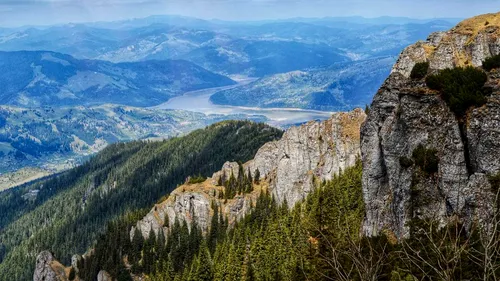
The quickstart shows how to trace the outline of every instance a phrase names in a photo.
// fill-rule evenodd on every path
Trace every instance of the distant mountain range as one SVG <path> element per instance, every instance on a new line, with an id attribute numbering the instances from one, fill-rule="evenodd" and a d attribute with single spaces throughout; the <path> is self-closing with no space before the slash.
<path id="1" fill-rule="evenodd" d="M 190 91 L 232 85 L 240 78 L 251 77 L 260 78 L 253 83 L 217 93 L 211 97 L 211 101 L 219 104 L 252 107 L 288 107 L 332 111 L 349 109 L 367 104 L 391 69 L 394 59 L 404 47 L 415 41 L 425 39 L 431 32 L 448 29 L 456 23 L 455 19 L 417 20 L 402 18 L 387 18 L 367 19 L 354 17 L 243 22 L 211 21 L 177 16 L 154 16 L 146 18 L 122 21 L 37 27 L 0 28 L 0 173 L 22 170 L 15 174 L 0 175 L 0 188 L 38 176 L 72 166 L 112 142 L 153 137 L 166 137 L 179 134 L 225 119 L 248 119 L 267 121 L 263 116 L 226 115 L 208 116 L 196 113 L 138 108 L 154 106 Z"/>
<path id="2" fill-rule="evenodd" d="M 394 57 L 381 58 L 362 61 L 336 64 L 326 68 L 316 69 L 305 71 L 296 71 L 264 77 L 244 86 L 218 92 L 211 96 L 211 101 L 216 104 L 239 106 L 262 107 L 275 107 L 302 108 L 320 110 L 329 110 L 333 111 L 350 109 L 354 107 L 363 107 L 371 101 L 372 97 L 389 73 L 391 66 L 396 62 Z"/>
<path id="3" fill-rule="evenodd" d="M 103 105 L 91 107 L 76 106 L 72 107 L 61 107 L 25 108 L 6 106 L 0 106 L 0 175 L 6 172 L 11 172 L 27 166 L 38 167 L 50 172 L 58 171 L 79 164 L 87 156 L 99 151 L 111 143 L 141 139 L 165 138 L 184 134 L 193 130 L 227 119 L 249 119 L 260 122 L 265 122 L 266 118 L 261 116 L 225 115 L 207 115 L 192 112 L 176 110 L 157 110 L 115 105 Z M 4 177 L 0 176 L 0 183 Z"/>
<path id="4" fill-rule="evenodd" d="M 0 52 L 0 104 L 30 107 L 40 106 L 91 105 L 110 103 L 138 106 L 152 106 L 166 101 L 170 98 L 188 91 L 236 84 L 231 79 L 208 71 L 190 62 L 178 60 L 154 61 L 115 64 L 109 62 L 93 60 L 78 60 L 68 55 L 51 52 L 40 51 Z"/>
<path id="5" fill-rule="evenodd" d="M 402 48 L 417 40 L 425 39 L 429 33 L 450 28 L 455 21 L 451 20 L 437 20 L 429 21 L 392 18 L 371 20 L 355 18 L 294 19 L 287 21 L 239 22 L 210 21 L 181 17 L 158 16 L 141 19 L 111 23 L 76 24 L 39 28 L 16 29 L 9 33 L 0 33 L 0 50 L 8 51 L 27 50 L 47 50 L 69 54 L 80 59 L 96 59 L 114 62 L 124 62 L 150 60 L 185 59 L 217 73 L 228 75 L 244 75 L 258 77 L 308 68 L 323 67 L 339 62 L 372 58 L 377 56 L 398 55 Z"/>

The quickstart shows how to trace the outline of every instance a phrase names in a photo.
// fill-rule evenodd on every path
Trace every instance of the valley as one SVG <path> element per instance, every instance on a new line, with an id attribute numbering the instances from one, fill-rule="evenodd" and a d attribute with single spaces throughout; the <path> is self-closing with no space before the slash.
<path id="1" fill-rule="evenodd" d="M 292 125 L 303 123 L 312 120 L 322 120 L 327 119 L 331 116 L 331 112 L 323 111 L 306 110 L 298 108 L 265 108 L 253 107 L 235 106 L 219 105 L 215 104 L 211 101 L 211 97 L 219 92 L 231 90 L 238 91 L 244 86 L 257 80 L 256 78 L 245 78 L 241 80 L 235 80 L 239 83 L 236 85 L 199 90 L 185 93 L 182 95 L 175 97 L 160 105 L 153 107 L 155 109 L 186 110 L 207 114 L 240 115 L 249 116 L 262 116 L 266 118 L 266 123 L 279 128 L 286 128 Z"/>
<path id="2" fill-rule="evenodd" d="M 228 115 L 216 114 L 207 115 L 188 111 L 176 110 L 155 110 L 133 107 L 106 104 L 92 107 L 46 107 L 38 109 L 23 108 L 7 106 L 0 106 L 0 118 L 4 124 L 0 128 L 0 138 L 2 146 L 0 152 L 0 181 L 3 188 L 11 187 L 38 176 L 42 176 L 66 170 L 84 163 L 89 157 L 105 148 L 107 145 L 122 141 L 129 141 L 145 139 L 158 140 L 183 135 L 192 131 L 226 119 L 247 119 L 259 122 L 268 121 L 265 117 L 256 115 L 250 116 L 232 114 Z M 28 171 L 40 171 L 35 173 Z"/>
<path id="3" fill-rule="evenodd" d="M 334 17 L 236 21 L 163 15 L 117 20 L 0 28 L 0 281 L 280 281 L 375 280 L 398 281 L 435 280 L 498 280 L 500 268 L 500 13 L 479 15 L 462 21 L 452 18 L 413 19 L 404 17 Z"/>

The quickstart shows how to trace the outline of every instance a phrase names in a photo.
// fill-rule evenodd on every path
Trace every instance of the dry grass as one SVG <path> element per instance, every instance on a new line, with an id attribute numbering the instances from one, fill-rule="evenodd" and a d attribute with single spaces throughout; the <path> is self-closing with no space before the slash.
<path id="1" fill-rule="evenodd" d="M 52 261 L 50 264 L 50 266 L 52 269 L 56 274 L 58 278 L 58 280 L 67 280 L 67 279 L 69 276 L 71 269 L 71 267 L 67 267 L 63 266 L 60 262 L 56 261 Z M 78 281 L 80 279 L 76 278 L 75 279 L 74 281 Z"/>
<path id="2" fill-rule="evenodd" d="M 353 113 L 340 113 L 340 123 L 342 130 L 341 136 L 343 141 L 360 141 L 360 130 L 361 124 L 365 121 L 366 117 L 365 113 L 359 112 L 355 112 Z M 362 111 L 361 109 L 357 109 L 357 111 Z"/>
<path id="3" fill-rule="evenodd" d="M 436 47 L 430 45 L 424 44 L 423 43 L 422 47 L 424 50 L 426 54 L 426 57 L 429 57 L 435 52 L 436 48 Z"/>
<path id="4" fill-rule="evenodd" d="M 224 199 L 219 199 L 219 194 L 226 189 L 222 186 L 219 186 L 212 184 L 213 180 L 212 178 L 208 178 L 207 180 L 201 183 L 191 184 L 187 183 L 180 186 L 173 191 L 167 199 L 160 203 L 155 205 L 154 217 L 159 221 L 162 221 L 157 211 L 155 210 L 163 208 L 167 205 L 174 203 L 176 195 L 187 192 L 200 194 L 205 197 L 209 201 L 214 201 L 218 203 L 222 208 L 222 210 L 225 210 L 225 206 L 235 203 L 239 199 L 235 198 L 226 200 Z M 244 194 L 246 200 L 251 200 L 255 204 L 261 192 L 262 191 L 266 192 L 269 188 L 269 183 L 265 180 L 261 180 L 259 184 L 253 184 L 253 191 L 250 193 Z M 209 215 L 213 215 L 213 210 L 210 210 L 211 214 Z"/>
<path id="5" fill-rule="evenodd" d="M 478 33 L 489 27 L 493 26 L 500 27 L 500 13 L 493 13 L 481 15 L 465 20 L 461 22 L 454 28 L 454 32 L 461 34 L 470 36 L 474 38 Z M 496 29 L 495 34 L 500 36 L 500 29 Z"/>

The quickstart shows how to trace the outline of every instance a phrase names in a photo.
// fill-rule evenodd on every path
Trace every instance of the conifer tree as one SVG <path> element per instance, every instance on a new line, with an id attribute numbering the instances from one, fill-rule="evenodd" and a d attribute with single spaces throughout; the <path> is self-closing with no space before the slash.
<path id="1" fill-rule="evenodd" d="M 252 174 L 249 167 L 248 166 L 247 173 L 247 177 L 250 182 L 253 183 L 253 179 Z"/>
<path id="2" fill-rule="evenodd" d="M 154 231 L 151 226 L 151 228 L 149 234 L 149 236 L 144 245 L 143 252 L 143 269 L 146 273 L 150 273 L 153 269 L 155 264 L 156 259 L 155 250 L 156 240 L 156 236 Z"/>
<path id="3" fill-rule="evenodd" d="M 259 184 L 260 182 L 260 172 L 258 168 L 255 170 L 254 176 L 254 180 L 256 184 Z"/>
<path id="4" fill-rule="evenodd" d="M 134 233 L 132 243 L 132 250 L 129 259 L 133 266 L 134 265 L 138 265 L 140 261 L 142 258 L 142 250 L 144 243 L 144 239 L 140 230 L 136 227 L 134 231 Z"/>
<path id="5" fill-rule="evenodd" d="M 209 281 L 213 280 L 213 266 L 212 261 L 209 250 L 206 244 L 207 243 L 202 243 L 197 260 L 196 271 L 196 281 Z"/>
<path id="6" fill-rule="evenodd" d="M 212 208 L 214 212 L 214 213 L 211 219 L 211 224 L 208 237 L 207 236 L 207 241 L 208 247 L 211 253 L 215 252 L 215 248 L 219 235 L 219 206 L 212 202 Z"/>

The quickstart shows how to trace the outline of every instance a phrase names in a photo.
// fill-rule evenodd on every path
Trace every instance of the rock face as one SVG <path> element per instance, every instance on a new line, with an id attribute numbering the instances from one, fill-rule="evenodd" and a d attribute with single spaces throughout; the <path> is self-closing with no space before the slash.
<path id="1" fill-rule="evenodd" d="M 409 77 L 414 65 L 419 62 L 428 61 L 431 69 L 438 70 L 460 66 L 472 65 L 477 67 L 482 66 L 482 62 L 487 58 L 500 52 L 500 18 L 499 14 L 487 14 L 465 20 L 452 29 L 446 32 L 439 32 L 431 34 L 426 42 L 419 42 L 406 48 L 400 56 L 396 64 L 393 68 L 392 73 L 399 73 L 405 77 Z"/>
<path id="2" fill-rule="evenodd" d="M 36 266 L 35 271 L 33 277 L 33 281 L 66 281 L 67 279 L 65 273 L 65 269 L 60 263 L 56 261 L 54 257 L 51 253 L 47 251 L 42 251 L 38 256 L 36 262 Z"/>
<path id="3" fill-rule="evenodd" d="M 112 277 L 107 272 L 103 270 L 99 271 L 97 278 L 97 281 L 113 281 Z"/>
<path id="4" fill-rule="evenodd" d="M 290 128 L 283 136 L 281 140 L 268 143 L 260 148 L 253 159 L 242 165 L 246 174 L 249 170 L 254 178 L 257 168 L 260 173 L 260 183 L 254 186 L 254 192 L 244 195 L 239 195 L 226 202 L 218 197 L 224 188 L 216 185 L 221 177 L 229 178 L 231 173 L 238 178 L 239 168 L 238 163 L 226 162 L 220 171 L 215 173 L 203 183 L 197 184 L 184 184 L 171 193 L 168 199 L 154 207 L 137 225 L 145 238 L 152 229 L 157 235 L 161 228 L 167 233 L 166 228 L 170 226 L 177 220 L 187 222 L 189 226 L 195 221 L 203 231 L 207 231 L 213 214 L 212 202 L 221 207 L 222 211 L 228 218 L 230 224 L 244 216 L 250 209 L 262 190 L 269 190 L 280 204 L 286 202 L 290 207 L 307 196 L 313 189 L 313 178 L 328 180 L 340 171 L 354 165 L 360 154 L 360 128 L 366 117 L 364 110 L 356 109 L 351 112 L 334 114 L 330 119 L 320 122 L 313 121 L 301 126 Z M 136 229 L 131 229 L 131 237 Z M 169 225 L 165 224 L 167 216 Z"/>
<path id="5" fill-rule="evenodd" d="M 259 170 L 262 177 L 269 178 L 270 188 L 278 203 L 287 202 L 290 208 L 304 198 L 313 190 L 313 176 L 322 180 L 329 180 L 341 170 L 354 165 L 356 160 L 360 153 L 359 139 L 360 135 L 359 130 L 366 117 L 365 112 L 359 108 L 351 112 L 335 114 L 328 120 L 321 122 L 311 122 L 303 126 L 290 128 L 279 141 L 264 145 L 257 153 L 254 159 L 247 164 L 251 171 Z"/>
<path id="6" fill-rule="evenodd" d="M 469 223 L 473 220 L 487 220 L 490 214 L 491 200 L 490 185 L 486 176 L 497 174 L 500 169 L 500 116 L 500 74 L 494 70 L 488 75 L 487 87 L 494 89 L 485 106 L 473 109 L 468 115 L 464 131 L 461 133 L 459 121 L 438 94 L 429 90 L 423 81 L 414 81 L 409 78 L 412 69 L 417 62 L 429 62 L 431 72 L 447 68 L 470 65 L 480 67 L 484 59 L 500 53 L 500 14 L 489 14 L 466 20 L 447 32 L 436 33 L 431 35 L 426 42 L 420 42 L 407 48 L 403 51 L 390 76 L 385 82 L 374 98 L 366 123 L 361 128 L 361 148 L 363 163 L 363 189 L 366 208 L 366 218 L 364 224 L 365 235 L 376 235 L 384 231 L 392 231 L 398 238 L 408 234 L 408 223 L 411 218 L 432 218 L 444 223 L 452 216 L 458 216 Z M 419 145 L 436 150 L 439 161 L 438 173 L 434 177 L 423 179 L 415 176 L 415 167 L 401 164 L 403 159 L 410 159 L 413 151 Z"/>

